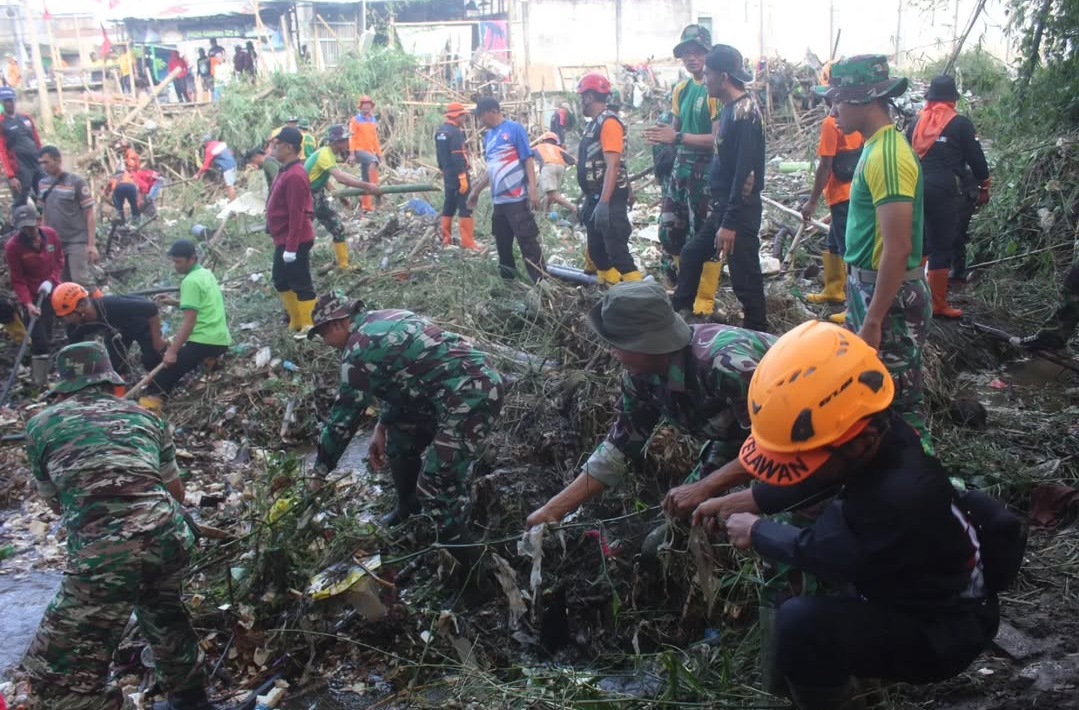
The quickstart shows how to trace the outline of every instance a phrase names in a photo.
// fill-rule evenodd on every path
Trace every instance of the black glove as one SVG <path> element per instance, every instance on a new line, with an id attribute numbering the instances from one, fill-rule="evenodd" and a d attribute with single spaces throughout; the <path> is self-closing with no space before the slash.
<path id="1" fill-rule="evenodd" d="M 599 232 L 608 233 L 611 229 L 611 222 L 610 207 L 609 203 L 599 202 L 596 206 L 593 212 L 592 219 L 594 225 Z"/>

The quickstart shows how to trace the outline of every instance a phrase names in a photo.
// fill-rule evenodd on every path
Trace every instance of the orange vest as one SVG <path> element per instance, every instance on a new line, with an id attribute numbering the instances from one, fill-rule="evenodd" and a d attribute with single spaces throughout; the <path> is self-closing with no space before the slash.
<path id="1" fill-rule="evenodd" d="M 349 146 L 350 151 L 363 150 L 379 156 L 382 152 L 378 137 L 378 123 L 374 116 L 363 118 L 361 113 L 350 119 L 349 128 L 350 133 Z"/>
<path id="2" fill-rule="evenodd" d="M 542 160 L 543 164 L 562 165 L 566 164 L 562 156 L 562 149 L 558 146 L 554 144 L 546 142 L 542 142 L 537 144 L 535 149 Z"/>

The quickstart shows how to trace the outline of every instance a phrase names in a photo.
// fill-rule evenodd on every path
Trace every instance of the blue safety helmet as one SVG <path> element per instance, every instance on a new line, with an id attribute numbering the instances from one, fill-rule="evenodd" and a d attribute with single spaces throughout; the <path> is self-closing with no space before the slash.
<path id="1" fill-rule="evenodd" d="M 0 87 L 0 101 L 15 100 L 16 98 L 16 93 L 14 89 L 8 86 Z"/>

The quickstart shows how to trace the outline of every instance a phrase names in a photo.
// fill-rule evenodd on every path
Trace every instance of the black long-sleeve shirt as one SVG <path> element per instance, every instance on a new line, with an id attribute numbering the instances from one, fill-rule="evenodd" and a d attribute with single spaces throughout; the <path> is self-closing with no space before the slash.
<path id="1" fill-rule="evenodd" d="M 469 169 L 469 164 L 464 135 L 460 127 L 448 121 L 442 124 L 435 134 L 438 167 L 443 173 L 444 180 L 450 184 L 455 184 L 462 173 L 467 173 Z"/>
<path id="2" fill-rule="evenodd" d="M 966 116 L 956 115 L 947 124 L 936 141 L 920 160 L 926 186 L 935 189 L 950 190 L 957 193 L 959 184 L 968 165 L 978 183 L 988 179 L 990 175 L 986 158 L 972 122 Z M 908 128 L 907 134 L 908 140 L 912 140 L 917 125 L 917 121 Z"/>
<path id="3" fill-rule="evenodd" d="M 923 452 L 917 434 L 893 412 L 890 427 L 875 457 L 850 474 L 813 526 L 804 529 L 763 518 L 752 527 L 752 547 L 762 555 L 837 582 L 854 584 L 859 593 L 871 600 L 923 604 L 952 601 L 960 597 L 979 597 L 984 594 L 979 571 L 975 567 L 975 549 L 970 532 L 954 504 L 954 490 L 940 462 Z M 806 503 L 819 501 L 823 489 L 810 478 L 800 486 L 782 487 L 759 483 L 752 488 L 756 505 L 766 514 L 804 507 Z"/>
<path id="4" fill-rule="evenodd" d="M 761 208 L 760 195 L 764 185 L 765 157 L 765 141 L 762 115 L 755 100 L 748 93 L 724 106 L 719 116 L 719 129 L 715 143 L 716 152 L 711 166 L 709 180 L 713 209 L 722 212 L 721 227 L 736 230 L 741 226 L 759 223 Z"/>

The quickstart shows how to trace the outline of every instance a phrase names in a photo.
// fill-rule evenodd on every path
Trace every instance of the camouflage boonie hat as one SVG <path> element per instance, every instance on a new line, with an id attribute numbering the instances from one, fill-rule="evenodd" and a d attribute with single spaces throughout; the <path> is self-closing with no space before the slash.
<path id="1" fill-rule="evenodd" d="M 712 38 L 708 29 L 699 25 L 693 24 L 684 28 L 681 35 L 679 44 L 674 48 L 673 53 L 676 59 L 680 57 L 689 46 L 695 44 L 706 52 L 712 50 Z"/>
<path id="2" fill-rule="evenodd" d="M 297 127 L 302 130 L 310 130 L 310 121 L 305 118 L 300 118 L 295 121 L 297 123 Z M 289 122 L 294 122 L 290 120 Z"/>
<path id="3" fill-rule="evenodd" d="M 307 335 L 308 339 L 313 339 L 318 333 L 320 327 L 330 322 L 341 319 L 349 318 L 362 309 L 364 305 L 362 300 L 350 300 L 340 291 L 335 291 L 319 297 L 312 312 L 312 326 Z"/>
<path id="4" fill-rule="evenodd" d="M 327 130 L 326 139 L 327 143 L 333 143 L 339 141 L 348 139 L 349 136 L 348 131 L 346 126 L 342 124 L 334 124 Z"/>
<path id="5" fill-rule="evenodd" d="M 882 55 L 860 55 L 836 61 L 831 67 L 828 86 L 817 86 L 814 90 L 818 95 L 823 96 L 834 102 L 865 104 L 881 98 L 891 98 L 899 96 L 906 92 L 908 87 L 908 79 L 903 77 L 897 78 L 890 78 L 887 56 Z"/>
<path id="6" fill-rule="evenodd" d="M 125 384 L 124 380 L 114 371 L 106 349 L 99 341 L 89 341 L 66 346 L 57 354 L 56 365 L 61 380 L 49 390 L 49 395 L 74 392 L 95 384 L 108 383 L 119 385 Z"/>
<path id="7" fill-rule="evenodd" d="M 601 301 L 592 308 L 588 316 L 590 325 L 597 334 L 610 345 L 620 350 L 648 354 L 664 354 L 679 351 L 691 342 L 692 331 L 682 317 L 675 313 L 665 289 L 655 280 L 622 283 L 609 289 Z"/>

